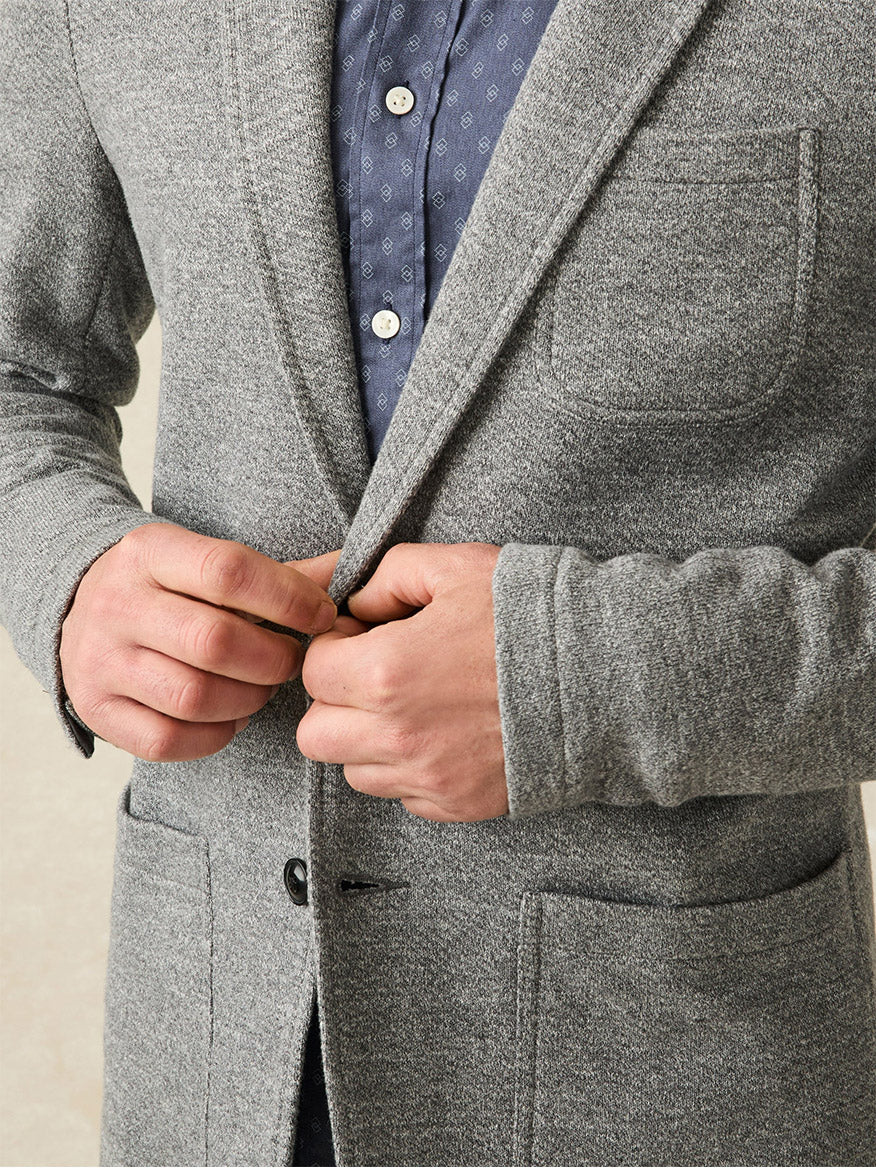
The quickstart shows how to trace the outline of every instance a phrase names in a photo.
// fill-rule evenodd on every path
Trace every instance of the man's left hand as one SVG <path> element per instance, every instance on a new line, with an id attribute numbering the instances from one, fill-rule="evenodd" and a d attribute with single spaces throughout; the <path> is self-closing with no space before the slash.
<path id="1" fill-rule="evenodd" d="M 500 549 L 492 544 L 466 544 L 401 544 L 389 550 L 366 585 L 347 601 L 352 617 L 339 617 L 333 629 L 313 639 L 304 661 L 302 680 L 314 702 L 298 726 L 297 742 L 304 755 L 318 761 L 343 765 L 348 783 L 355 789 L 373 796 L 399 799 L 412 814 L 442 822 L 479 821 L 503 815 L 509 810 L 498 700 L 491 580 Z"/>

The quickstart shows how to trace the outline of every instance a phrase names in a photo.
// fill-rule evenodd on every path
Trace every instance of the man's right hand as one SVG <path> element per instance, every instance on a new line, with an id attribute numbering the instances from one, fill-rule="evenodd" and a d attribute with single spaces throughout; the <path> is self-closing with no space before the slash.
<path id="1" fill-rule="evenodd" d="M 333 625 L 337 610 L 326 593 L 337 552 L 288 566 L 239 543 L 206 537 L 168 523 L 149 523 L 131 531 L 93 563 L 81 580 L 62 628 L 60 654 L 64 686 L 78 717 L 99 736 L 134 755 L 153 761 L 182 761 L 206 756 L 221 750 L 283 683 L 300 672 L 304 649 L 294 637 L 265 629 L 242 614 L 308 634 L 323 633 Z"/>

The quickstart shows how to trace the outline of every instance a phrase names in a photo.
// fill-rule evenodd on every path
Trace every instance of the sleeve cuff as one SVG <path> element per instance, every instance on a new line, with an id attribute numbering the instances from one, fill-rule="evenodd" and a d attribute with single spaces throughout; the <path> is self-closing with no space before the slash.
<path id="1" fill-rule="evenodd" d="M 587 797 L 578 783 L 570 784 L 566 756 L 565 731 L 557 655 L 555 599 L 557 579 L 564 551 L 562 547 L 509 544 L 502 547 L 493 576 L 493 590 L 498 690 L 510 819 L 561 809 Z"/>

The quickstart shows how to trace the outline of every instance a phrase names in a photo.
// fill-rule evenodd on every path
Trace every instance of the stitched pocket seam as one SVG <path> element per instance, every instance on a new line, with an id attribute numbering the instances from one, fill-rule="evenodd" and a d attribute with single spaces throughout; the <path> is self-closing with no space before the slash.
<path id="1" fill-rule="evenodd" d="M 513 1131 L 513 1164 L 532 1165 L 533 1129 L 535 1108 L 538 1028 L 538 1006 L 540 981 L 542 906 L 541 894 L 523 895 L 520 912 L 518 934 L 516 1013 L 516 1063 Z"/>
<path id="2" fill-rule="evenodd" d="M 806 345 L 814 280 L 818 229 L 819 191 L 820 132 L 817 128 L 797 128 L 796 170 L 795 259 L 793 269 L 794 291 L 786 328 L 782 360 L 774 377 L 749 397 L 724 407 L 686 405 L 659 407 L 606 404 L 578 389 L 572 402 L 566 401 L 566 392 L 553 399 L 553 405 L 573 417 L 627 424 L 681 420 L 692 424 L 728 422 L 761 414 L 789 384 Z M 546 281 L 543 306 L 536 325 L 536 363 L 541 381 L 567 391 L 572 387 L 555 354 L 558 331 L 557 315 L 563 263 L 554 264 Z M 666 185 L 664 181 L 621 175 L 611 182 Z M 691 186 L 703 185 L 706 179 L 702 177 L 678 185 Z M 771 173 L 763 175 L 763 182 L 778 181 L 778 176 Z M 747 178 L 745 184 L 754 186 L 755 180 Z"/>

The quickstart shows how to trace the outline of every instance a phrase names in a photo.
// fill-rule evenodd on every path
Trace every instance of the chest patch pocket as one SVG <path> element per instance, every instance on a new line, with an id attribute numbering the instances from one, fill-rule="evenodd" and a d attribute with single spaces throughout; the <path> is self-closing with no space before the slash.
<path id="1" fill-rule="evenodd" d="M 612 171 L 556 259 L 548 279 L 538 332 L 543 384 L 559 408 L 590 415 L 731 418 L 760 408 L 791 383 L 804 345 L 814 271 L 818 204 L 818 130 L 791 127 L 766 131 L 670 136 L 663 129 L 640 132 Z"/>

